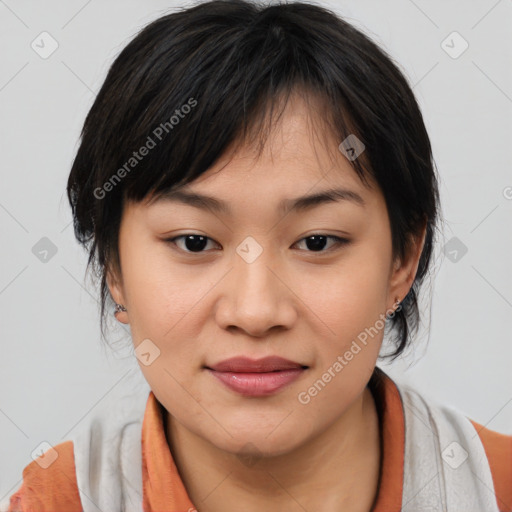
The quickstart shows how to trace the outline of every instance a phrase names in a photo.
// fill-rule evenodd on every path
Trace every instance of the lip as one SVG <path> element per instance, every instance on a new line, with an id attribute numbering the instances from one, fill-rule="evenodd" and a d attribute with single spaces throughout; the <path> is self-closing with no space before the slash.
<path id="1" fill-rule="evenodd" d="M 277 392 L 301 376 L 308 367 L 296 362 L 276 356 L 268 356 L 257 360 L 244 357 L 236 357 L 228 359 L 214 365 L 205 367 L 211 374 L 230 389 L 245 396 L 267 396 Z"/>
<path id="2" fill-rule="evenodd" d="M 277 356 L 269 356 L 258 359 L 253 359 L 242 356 L 240 357 L 233 357 L 207 367 L 212 370 L 222 372 L 258 373 L 269 372 L 280 370 L 299 369 L 305 367 L 299 363 Z"/>

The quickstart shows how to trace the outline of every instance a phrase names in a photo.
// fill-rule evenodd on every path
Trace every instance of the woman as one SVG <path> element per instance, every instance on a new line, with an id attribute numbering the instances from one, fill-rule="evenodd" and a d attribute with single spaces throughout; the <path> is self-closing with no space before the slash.
<path id="1" fill-rule="evenodd" d="M 164 16 L 145 27 L 115 60 L 86 120 L 67 188 L 77 236 L 101 277 L 102 318 L 112 300 L 117 320 L 129 326 L 138 362 L 149 387 L 121 402 L 111 414 L 95 418 L 75 437 L 52 448 L 24 469 L 24 483 L 10 499 L 7 510 L 118 510 L 228 512 L 236 510 L 389 511 L 447 510 L 512 511 L 512 438 L 489 430 L 452 409 L 427 401 L 411 388 L 396 384 L 376 365 L 386 330 L 396 349 L 385 357 L 396 358 L 408 347 L 419 320 L 417 294 L 429 268 L 438 220 L 439 194 L 429 139 L 416 101 L 407 82 L 392 60 L 362 33 L 326 9 L 305 3 L 264 6 L 240 0 L 215 0 Z"/>

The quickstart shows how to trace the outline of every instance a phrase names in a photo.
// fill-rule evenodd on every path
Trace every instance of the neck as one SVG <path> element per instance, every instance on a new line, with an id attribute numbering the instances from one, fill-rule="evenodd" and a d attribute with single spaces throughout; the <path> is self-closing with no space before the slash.
<path id="1" fill-rule="evenodd" d="M 346 412 L 318 436 L 298 446 L 292 451 L 278 456 L 249 458 L 242 462 L 239 456 L 220 449 L 191 432 L 167 415 L 166 436 L 175 462 L 191 500 L 200 512 L 229 512 L 242 509 L 248 512 L 291 510 L 314 510 L 320 512 L 329 512 L 342 509 L 353 512 L 369 512 L 376 498 L 379 480 L 380 458 L 380 438 L 379 419 L 374 398 L 367 386 Z"/>

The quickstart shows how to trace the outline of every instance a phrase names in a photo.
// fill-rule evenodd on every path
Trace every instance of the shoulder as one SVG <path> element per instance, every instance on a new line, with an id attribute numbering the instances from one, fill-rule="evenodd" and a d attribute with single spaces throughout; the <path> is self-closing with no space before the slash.
<path id="1" fill-rule="evenodd" d="M 48 449 L 23 469 L 23 478 L 21 486 L 9 499 L 8 508 L 1 511 L 10 512 L 23 512 L 28 511 L 32 512 L 55 511 L 79 512 L 83 510 L 79 495 L 76 477 L 73 445 L 72 441 L 66 441 Z"/>
<path id="2" fill-rule="evenodd" d="M 423 425 L 427 426 L 433 421 L 439 438 L 442 431 L 444 443 L 448 447 L 448 440 L 451 435 L 460 435 L 470 446 L 477 440 L 481 454 L 487 458 L 488 462 L 487 472 L 489 480 L 487 487 L 493 494 L 500 512 L 512 512 L 512 435 L 507 435 L 488 429 L 465 415 L 462 411 L 433 399 L 428 395 L 419 392 L 415 387 L 403 382 L 395 382 L 404 406 L 404 414 L 412 423 L 416 422 L 421 430 Z M 476 472 L 481 469 L 478 465 L 468 469 L 473 475 L 467 474 L 468 481 L 477 477 Z M 462 479 L 461 473 L 456 477 Z M 447 475 L 454 475 L 449 471 Z M 410 433 L 414 433 L 414 427 Z"/>
<path id="3" fill-rule="evenodd" d="M 506 435 L 486 428 L 475 421 L 470 419 L 478 434 L 484 447 L 490 466 L 494 484 L 497 501 L 501 512 L 512 512 L 512 435 Z"/>
<path id="4" fill-rule="evenodd" d="M 96 404 L 93 412 L 84 417 L 67 440 L 48 449 L 23 469 L 22 484 L 12 496 L 0 502 L 0 512 L 32 512 L 55 511 L 78 512 L 83 510 L 80 497 L 83 495 L 104 510 L 116 510 L 120 509 L 117 505 L 124 499 L 139 500 L 140 488 L 142 481 L 141 428 L 150 391 L 148 385 L 139 378 L 122 390 L 108 399 Z"/>

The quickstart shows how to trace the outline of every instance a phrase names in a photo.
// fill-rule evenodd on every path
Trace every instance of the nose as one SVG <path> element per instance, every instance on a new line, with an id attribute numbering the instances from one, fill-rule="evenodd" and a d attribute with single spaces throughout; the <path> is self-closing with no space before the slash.
<path id="1" fill-rule="evenodd" d="M 283 271 L 283 266 L 278 264 L 277 257 L 265 249 L 254 261 L 246 260 L 238 254 L 234 254 L 232 270 L 228 273 L 224 281 L 224 287 L 216 311 L 216 317 L 218 325 L 227 330 L 240 330 L 253 337 L 266 337 L 271 330 L 290 329 L 297 318 L 297 312 L 294 295 Z"/>

